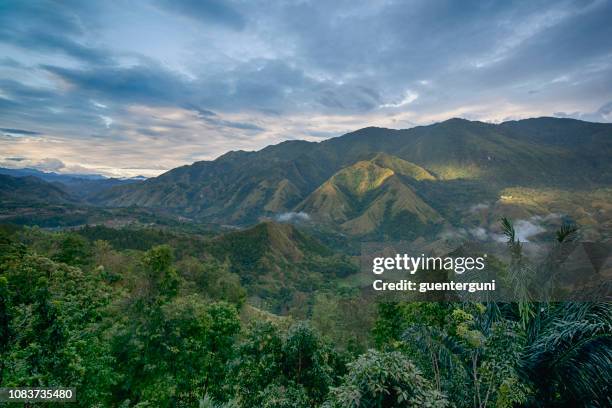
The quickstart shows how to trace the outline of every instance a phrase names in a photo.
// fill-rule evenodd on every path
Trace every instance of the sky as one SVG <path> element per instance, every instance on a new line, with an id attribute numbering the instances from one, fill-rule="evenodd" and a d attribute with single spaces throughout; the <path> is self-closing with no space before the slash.
<path id="1" fill-rule="evenodd" d="M 292 1 L 237 0 L 61 1 L 0 0 L 0 167 L 28 167 L 63 173 L 96 173 L 111 176 L 153 176 L 180 165 L 215 158 L 230 150 L 256 150 L 291 138 L 319 141 L 367 126 L 409 128 L 455 117 L 494 122 L 541 116 L 569 117 L 596 122 L 612 122 L 612 0 L 554 1 Z"/>

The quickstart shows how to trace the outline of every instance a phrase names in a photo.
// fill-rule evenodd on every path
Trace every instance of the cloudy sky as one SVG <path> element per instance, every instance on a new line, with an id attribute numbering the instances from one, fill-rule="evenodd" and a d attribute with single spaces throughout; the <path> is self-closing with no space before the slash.
<path id="1" fill-rule="evenodd" d="M 0 167 L 35 167 L 49 171 L 151 176 L 185 163 L 214 158 L 229 150 L 253 150 L 287 139 L 321 140 L 367 126 L 405 128 L 456 117 L 495 122 L 535 116 L 563 116 L 612 123 L 612 1 L 374 1 L 279 1 L 245 0 L 60 1 L 0 0 Z"/>

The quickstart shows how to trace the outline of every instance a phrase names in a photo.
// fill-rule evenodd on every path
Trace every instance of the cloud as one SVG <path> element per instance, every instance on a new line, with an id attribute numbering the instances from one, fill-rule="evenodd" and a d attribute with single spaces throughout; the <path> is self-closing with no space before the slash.
<path id="1" fill-rule="evenodd" d="M 40 135 L 41 133 L 39 132 L 21 129 L 7 128 L 0 128 L 0 131 L 6 134 L 11 135 L 15 135 L 19 136 L 22 135 Z"/>
<path id="2" fill-rule="evenodd" d="M 107 129 L 110 128 L 114 121 L 113 120 L 111 117 L 103 115 L 100 115 L 100 118 L 104 124 L 104 125 Z"/>
<path id="3" fill-rule="evenodd" d="M 403 98 L 398 102 L 392 103 L 387 103 L 380 105 L 380 108 L 396 108 L 404 106 L 409 104 L 415 101 L 418 97 L 418 93 L 412 92 L 408 90 L 404 94 Z"/>
<path id="4" fill-rule="evenodd" d="M 280 214 L 275 218 L 279 222 L 302 222 L 309 221 L 310 217 L 307 213 L 303 212 L 286 212 L 281 214 Z"/>
<path id="5" fill-rule="evenodd" d="M 91 63 L 103 64 L 109 59 L 110 55 L 105 49 L 85 44 L 78 40 L 87 35 L 82 20 L 91 20 L 96 7 L 93 2 L 70 2 L 58 3 L 47 1 L 39 2 L 15 2 L 11 4 L 2 6 L 2 13 L 0 13 L 0 41 L 25 49 L 62 54 L 73 58 Z"/>
<path id="6" fill-rule="evenodd" d="M 609 86 L 612 76 L 612 27 L 607 18 L 612 12 L 612 1 L 564 2 L 506 2 L 499 4 L 415 1 L 408 7 L 401 2 L 305 2 L 160 0 L 122 4 L 111 2 L 8 2 L 0 16 L 0 102 L 0 123 L 6 128 L 42 133 L 0 136 L 0 150 L 12 156 L 27 155 L 39 160 L 51 154 L 69 165 L 80 165 L 119 174 L 134 166 L 147 169 L 147 175 L 197 159 L 212 158 L 227 150 L 260 148 L 282 140 L 302 138 L 312 140 L 336 136 L 363 126 L 410 127 L 459 116 L 487 121 L 555 115 L 605 122 L 612 121 L 612 96 Z M 145 156 L 159 158 L 154 166 L 143 162 Z"/>
<path id="7" fill-rule="evenodd" d="M 100 67 L 85 69 L 74 69 L 48 65 L 42 67 L 47 71 L 55 75 L 75 87 L 75 91 L 89 96 L 110 99 L 120 102 L 143 103 L 162 105 L 174 104 L 184 98 L 188 100 L 192 95 L 192 91 L 189 87 L 188 81 L 184 81 L 179 75 L 163 68 L 157 64 L 141 64 L 125 68 L 117 66 L 113 67 Z"/>
<path id="8" fill-rule="evenodd" d="M 554 116 L 562 118 L 572 118 L 589 121 L 596 122 L 608 122 L 612 121 L 612 101 L 609 101 L 598 108 L 595 112 L 585 113 L 579 111 L 571 113 L 559 112 L 555 112 Z"/>
<path id="9" fill-rule="evenodd" d="M 475 237 L 476 239 L 484 241 L 489 237 L 489 235 L 486 230 L 482 227 L 475 227 L 477 228 L 470 229 L 470 231 L 471 235 Z"/>
<path id="10" fill-rule="evenodd" d="M 490 208 L 490 205 L 486 203 L 477 203 L 479 204 L 472 205 L 469 210 L 471 213 L 475 213 L 480 212 L 486 210 Z"/>
<path id="11" fill-rule="evenodd" d="M 545 215 L 535 215 L 528 218 L 515 220 L 513 224 L 515 229 L 516 238 L 522 242 L 529 242 L 540 234 L 550 230 L 549 226 L 564 217 L 558 213 L 550 213 Z M 465 238 L 467 236 L 482 241 L 506 242 L 508 238 L 504 235 L 496 232 L 490 231 L 481 226 L 468 229 L 467 231 L 460 229 L 461 236 Z M 475 208 L 487 209 L 489 205 L 483 204 L 477 204 L 471 207 L 470 211 Z"/>
<path id="12" fill-rule="evenodd" d="M 29 167 L 39 170 L 50 172 L 49 171 L 57 172 L 67 166 L 61 160 L 57 159 L 50 158 L 46 158 L 37 162 L 33 162 Z"/>
<path id="13" fill-rule="evenodd" d="M 522 242 L 529 242 L 529 239 L 547 230 L 538 224 L 533 222 L 535 219 L 531 218 L 530 220 L 517 220 L 514 224 L 516 238 Z"/>
<path id="14" fill-rule="evenodd" d="M 196 19 L 208 24 L 222 24 L 235 29 L 241 29 L 246 25 L 246 20 L 238 10 L 229 1 L 215 0 L 158 0 L 158 4 L 170 11 L 179 13 L 184 16 L 191 18 Z"/>

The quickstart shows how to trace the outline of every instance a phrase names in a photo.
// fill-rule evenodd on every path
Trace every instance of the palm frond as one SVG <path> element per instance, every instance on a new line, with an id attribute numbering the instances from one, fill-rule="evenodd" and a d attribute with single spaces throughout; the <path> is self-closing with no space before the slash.
<path id="1" fill-rule="evenodd" d="M 575 224 L 569 223 L 564 223 L 559 229 L 556 233 L 556 238 L 559 243 L 567 242 L 575 238 L 577 234 L 578 228 Z"/>

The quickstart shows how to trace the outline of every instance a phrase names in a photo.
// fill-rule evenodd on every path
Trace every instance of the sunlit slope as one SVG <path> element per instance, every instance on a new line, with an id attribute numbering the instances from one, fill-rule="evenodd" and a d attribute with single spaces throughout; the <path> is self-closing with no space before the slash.
<path id="1" fill-rule="evenodd" d="M 417 181 L 425 179 L 434 180 L 433 176 L 424 169 L 398 158 L 383 154 L 378 154 L 371 160 L 358 162 L 341 170 L 324 183 L 300 204 L 295 210 L 306 212 L 316 219 L 337 225 L 346 232 L 353 235 L 367 235 L 375 232 L 387 222 L 401 216 L 411 216 L 415 224 L 424 224 L 441 222 L 441 218 L 436 211 L 421 199 L 405 181 L 403 177 L 411 178 Z M 405 228 L 411 228 L 409 223 Z"/>

